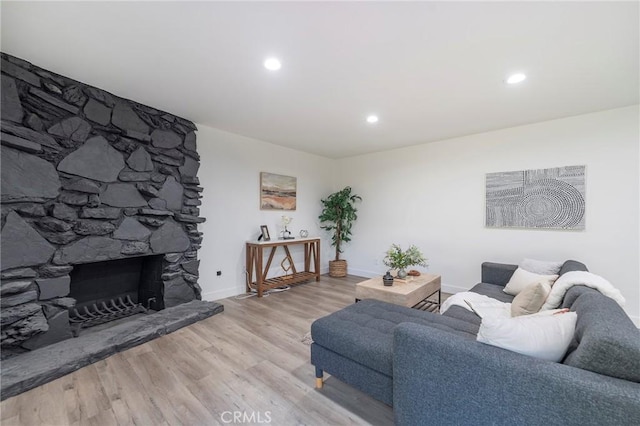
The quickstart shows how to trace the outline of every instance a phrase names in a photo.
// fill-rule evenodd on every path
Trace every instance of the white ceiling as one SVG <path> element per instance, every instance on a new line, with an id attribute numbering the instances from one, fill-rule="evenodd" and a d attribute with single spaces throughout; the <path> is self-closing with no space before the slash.
<path id="1" fill-rule="evenodd" d="M 639 2 L 374 2 L 110 2 L 2 2 L 2 50 L 44 68 L 205 125 L 327 157 L 338 158 L 438 140 L 639 103 Z M 502 80 L 513 71 L 524 71 L 529 78 L 520 86 L 506 86 Z M 280 57 L 284 65 L 278 73 L 266 71 L 261 64 L 269 54 Z M 377 113 L 381 120 L 374 126 L 365 122 L 368 113 Z"/>

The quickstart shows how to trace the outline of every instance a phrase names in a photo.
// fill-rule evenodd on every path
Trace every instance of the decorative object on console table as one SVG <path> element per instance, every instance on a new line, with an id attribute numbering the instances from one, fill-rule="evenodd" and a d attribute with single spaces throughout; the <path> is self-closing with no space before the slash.
<path id="1" fill-rule="evenodd" d="M 347 274 L 347 261 L 339 258 L 342 251 L 342 243 L 351 241 L 351 229 L 353 222 L 357 219 L 355 202 L 363 199 L 359 196 L 351 193 L 352 189 L 348 186 L 343 189 L 330 195 L 326 199 L 322 199 L 323 209 L 319 218 L 321 222 L 321 228 L 333 232 L 332 239 L 332 244 L 336 249 L 335 259 L 329 262 L 329 275 L 332 277 L 345 277 Z"/>
<path id="2" fill-rule="evenodd" d="M 289 275 L 289 271 L 292 269 L 293 265 L 292 259 L 287 255 L 281 262 L 281 266 L 285 274 L 281 278 L 287 280 L 293 277 Z"/>
<path id="3" fill-rule="evenodd" d="M 398 244 L 393 244 L 386 253 L 383 263 L 390 268 L 397 270 L 397 277 L 403 279 L 407 277 L 406 267 L 417 265 L 425 267 L 427 266 L 427 260 L 419 249 L 414 245 L 412 245 L 404 252 Z"/>
<path id="4" fill-rule="evenodd" d="M 567 166 L 545 169 L 516 171 L 510 172 L 488 173 L 486 177 L 486 226 L 498 228 L 527 228 L 585 230 L 585 166 Z"/>
<path id="5" fill-rule="evenodd" d="M 300 230 L 299 234 L 301 238 L 307 238 L 308 236 L 308 231 L 304 229 Z"/>
<path id="6" fill-rule="evenodd" d="M 261 210 L 296 210 L 297 184 L 297 179 L 294 177 L 286 176 L 264 172 L 260 173 L 260 206 Z"/>
<path id="7" fill-rule="evenodd" d="M 282 215 L 281 219 L 283 224 L 283 230 L 281 233 L 282 236 L 281 239 L 286 240 L 290 239 L 294 239 L 287 227 L 291 222 L 293 220 L 290 216 Z"/>
<path id="8" fill-rule="evenodd" d="M 246 249 L 247 293 L 255 289 L 259 297 L 263 297 L 264 291 L 286 285 L 294 284 L 313 279 L 320 281 L 320 238 L 307 238 L 305 239 L 282 240 L 266 242 L 250 241 L 246 241 Z M 289 262 L 291 273 L 285 278 L 281 277 L 267 278 L 276 250 L 278 247 L 282 247 Z M 303 245 L 304 253 L 304 271 L 297 271 L 296 267 L 290 252 L 289 247 L 294 245 Z M 271 248 L 266 265 L 263 266 L 264 252 L 264 247 Z M 285 269 L 285 260 L 280 264 Z"/>
<path id="9" fill-rule="evenodd" d="M 270 236 L 269 231 L 267 225 L 261 225 L 261 234 L 258 239 L 260 242 L 260 240 L 265 241 L 270 241 Z"/>

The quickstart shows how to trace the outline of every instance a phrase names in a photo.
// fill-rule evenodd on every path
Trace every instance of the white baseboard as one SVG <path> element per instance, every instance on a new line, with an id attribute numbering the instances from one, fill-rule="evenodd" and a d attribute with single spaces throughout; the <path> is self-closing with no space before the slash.
<path id="1" fill-rule="evenodd" d="M 202 299 L 208 301 L 216 301 L 222 299 L 239 295 L 244 293 L 244 287 L 240 290 L 234 287 L 226 288 L 214 291 L 205 292 L 201 294 Z"/>
<path id="2" fill-rule="evenodd" d="M 221 289 L 213 291 L 203 292 L 201 295 L 202 299 L 208 301 L 215 301 L 244 294 L 245 294 L 245 287 L 244 282 L 235 287 L 228 287 Z M 320 267 L 320 275 L 328 274 L 329 270 L 328 266 Z M 273 269 L 276 273 L 268 276 L 270 277 L 275 276 L 282 275 L 282 271 Z"/>
<path id="3" fill-rule="evenodd" d="M 375 272 L 348 267 L 346 272 L 350 275 L 358 276 L 366 278 L 372 278 L 379 275 L 384 275 L 384 272 Z M 328 271 L 328 266 L 327 268 L 327 273 Z"/>

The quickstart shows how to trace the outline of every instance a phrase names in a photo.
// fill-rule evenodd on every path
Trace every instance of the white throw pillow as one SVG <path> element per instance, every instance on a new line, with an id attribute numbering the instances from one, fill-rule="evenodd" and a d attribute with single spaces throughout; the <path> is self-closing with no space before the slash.
<path id="1" fill-rule="evenodd" d="M 551 287 L 557 278 L 558 280 L 558 275 L 542 275 L 529 272 L 519 267 L 516 270 L 503 290 L 506 293 L 515 296 L 517 295 L 528 286 L 537 282 L 546 282 Z"/>
<path id="2" fill-rule="evenodd" d="M 536 314 L 505 319 L 501 318 L 487 318 L 482 320 L 476 341 L 498 347 L 522 354 L 555 362 L 560 362 L 564 356 L 574 335 L 577 314 L 573 312 L 550 315 L 546 311 L 544 315 Z"/>
<path id="3" fill-rule="evenodd" d="M 529 272 L 545 275 L 551 275 L 558 274 L 562 267 L 564 263 L 562 262 L 544 261 L 532 259 L 525 258 L 519 265 L 519 267 Z"/>
<path id="4" fill-rule="evenodd" d="M 551 287 L 548 283 L 543 281 L 544 282 L 537 282 L 528 286 L 517 295 L 516 295 L 511 304 L 510 311 L 512 317 L 537 313 L 545 302 L 548 296 L 551 291 Z"/>

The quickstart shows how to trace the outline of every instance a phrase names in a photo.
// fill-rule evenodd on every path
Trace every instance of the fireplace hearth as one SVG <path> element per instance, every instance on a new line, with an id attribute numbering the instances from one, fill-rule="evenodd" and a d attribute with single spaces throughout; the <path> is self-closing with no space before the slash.
<path id="1" fill-rule="evenodd" d="M 0 398 L 3 400 L 43 384 L 114 354 L 162 336 L 223 311 L 223 305 L 213 302 L 194 300 L 159 312 L 135 316 L 123 322 L 115 321 L 114 325 L 103 329 L 99 326 L 83 331 L 79 337 L 52 344 L 9 359 L 2 362 L 2 374 Z"/>

